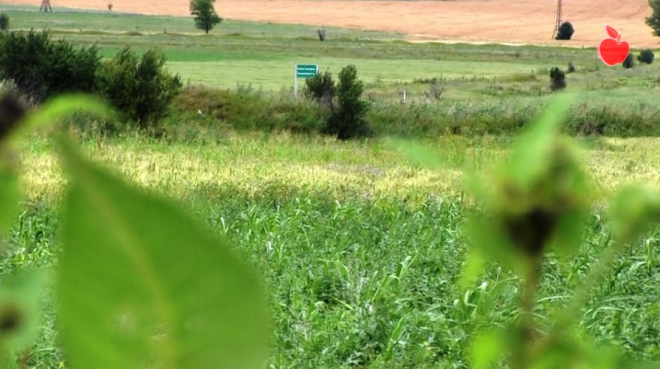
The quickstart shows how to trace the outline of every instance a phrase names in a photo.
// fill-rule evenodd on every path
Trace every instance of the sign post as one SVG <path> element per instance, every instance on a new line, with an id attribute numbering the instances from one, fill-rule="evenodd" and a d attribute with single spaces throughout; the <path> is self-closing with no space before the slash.
<path id="1" fill-rule="evenodd" d="M 298 91 L 298 78 L 310 78 L 315 76 L 318 72 L 318 65 L 306 65 L 298 64 L 295 69 L 294 80 L 294 96 L 297 97 Z"/>

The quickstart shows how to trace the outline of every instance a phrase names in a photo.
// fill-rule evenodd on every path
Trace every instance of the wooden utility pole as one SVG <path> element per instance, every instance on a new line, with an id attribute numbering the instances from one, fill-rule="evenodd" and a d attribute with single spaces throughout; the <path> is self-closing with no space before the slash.
<path id="1" fill-rule="evenodd" d="M 42 3 L 40 8 L 40 12 L 52 12 L 52 9 L 50 4 L 50 0 L 42 0 Z"/>
<path id="2" fill-rule="evenodd" d="M 556 21 L 552 37 L 552 39 L 555 39 L 562 22 L 562 0 L 558 0 L 557 11 L 556 17 Z"/>

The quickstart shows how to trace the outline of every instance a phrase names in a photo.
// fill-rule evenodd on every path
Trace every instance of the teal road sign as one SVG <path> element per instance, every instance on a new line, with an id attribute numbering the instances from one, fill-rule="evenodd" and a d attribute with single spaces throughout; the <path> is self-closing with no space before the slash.
<path id="1" fill-rule="evenodd" d="M 310 78 L 315 76 L 318 72 L 318 65 L 308 64 L 297 64 L 295 69 L 294 88 L 294 96 L 297 96 L 298 92 L 298 78 Z"/>
<path id="2" fill-rule="evenodd" d="M 296 65 L 296 77 L 301 78 L 308 78 L 313 77 L 317 74 L 318 70 L 318 65 Z"/>

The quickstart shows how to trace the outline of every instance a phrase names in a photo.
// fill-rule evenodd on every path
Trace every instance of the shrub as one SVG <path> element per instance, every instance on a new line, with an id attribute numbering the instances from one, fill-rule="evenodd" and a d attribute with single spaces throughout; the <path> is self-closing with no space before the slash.
<path id="1" fill-rule="evenodd" d="M 128 46 L 118 52 L 114 59 L 104 62 L 99 69 L 99 91 L 115 108 L 125 114 L 126 118 L 136 123 L 140 129 L 155 128 L 159 120 L 166 115 L 170 103 L 180 91 L 183 85 L 179 75 L 173 75 L 163 69 L 166 60 L 163 54 L 153 49 L 146 52 L 140 60 Z"/>
<path id="2" fill-rule="evenodd" d="M 8 29 L 9 27 L 9 18 L 7 14 L 2 13 L 1 15 L 0 13 L 0 31 L 3 31 Z"/>
<path id="3" fill-rule="evenodd" d="M 622 65 L 625 69 L 629 69 L 634 67 L 634 58 L 632 53 L 629 53 L 625 60 L 623 61 Z"/>
<path id="4" fill-rule="evenodd" d="M 63 40 L 55 42 L 51 41 L 49 33 L 45 31 L 38 33 L 31 31 L 27 33 L 14 32 L 0 33 L 0 81 L 14 88 L 19 95 L 29 103 L 38 104 L 57 94 L 67 92 L 92 92 L 96 84 L 96 77 L 95 73 L 100 63 L 97 46 L 75 50 L 71 44 Z"/>
<path id="5" fill-rule="evenodd" d="M 327 122 L 322 132 L 334 136 L 341 140 L 369 136 L 373 133 L 365 118 L 369 107 L 367 102 L 361 99 L 364 88 L 363 83 L 357 79 L 357 69 L 353 64 L 342 69 L 339 75 L 339 83 L 337 87 L 329 71 L 306 80 L 305 97 L 322 105 L 326 109 Z"/>
<path id="6" fill-rule="evenodd" d="M 551 90 L 554 91 L 560 90 L 565 88 L 567 84 L 566 85 L 565 77 L 565 73 L 555 66 L 554 68 L 552 68 L 550 72 L 551 86 Z"/>
<path id="7" fill-rule="evenodd" d="M 568 66 L 568 73 L 572 73 L 576 71 L 575 67 L 572 62 L 569 61 Z"/>
<path id="8" fill-rule="evenodd" d="M 327 71 L 323 74 L 318 73 L 315 77 L 308 78 L 305 82 L 304 96 L 311 100 L 318 102 L 330 113 L 334 112 L 334 106 L 333 101 L 335 97 L 336 91 L 335 83 L 330 73 Z"/>
<path id="9" fill-rule="evenodd" d="M 336 135 L 338 139 L 345 140 L 353 138 L 369 136 L 373 134 L 365 118 L 369 108 L 368 103 L 361 98 L 364 90 L 363 83 L 357 79 L 357 68 L 353 65 L 347 65 L 339 74 L 339 81 L 337 89 L 338 108 L 333 113 L 329 120 L 325 131 L 329 134 Z"/>
<path id="10" fill-rule="evenodd" d="M 559 40 L 570 40 L 572 36 L 574 33 L 574 29 L 571 23 L 569 22 L 565 22 L 560 25 L 560 26 L 557 32 L 556 39 Z"/>
<path id="11" fill-rule="evenodd" d="M 641 63 L 651 64 L 654 60 L 654 53 L 649 49 L 642 49 L 638 57 L 638 61 Z"/>

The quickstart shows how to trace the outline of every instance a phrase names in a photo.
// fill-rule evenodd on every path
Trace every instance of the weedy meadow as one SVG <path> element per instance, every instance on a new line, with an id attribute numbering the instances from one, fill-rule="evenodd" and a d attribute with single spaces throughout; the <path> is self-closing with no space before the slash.
<path id="1" fill-rule="evenodd" d="M 382 198 L 376 207 L 360 207 L 359 200 L 343 204 L 294 194 L 295 201 L 251 202 L 227 189 L 200 188 L 197 197 L 221 197 L 235 211 L 233 224 L 210 208 L 206 223 L 180 203 L 137 186 L 86 158 L 74 140 L 58 132 L 55 149 L 67 179 L 59 210 L 49 216 L 60 219 L 56 237 L 61 249 L 51 266 L 35 266 L 4 280 L 0 292 L 0 338 L 5 367 L 25 367 L 31 349 L 42 347 L 44 325 L 56 331 L 62 352 L 53 356 L 67 368 L 237 368 L 294 365 L 364 365 L 374 367 L 449 367 L 451 358 L 461 367 L 488 368 L 497 365 L 513 368 L 628 368 L 645 366 L 598 334 L 598 319 L 586 320 L 580 315 L 604 284 L 615 290 L 610 276 L 613 268 L 621 268 L 621 253 L 632 253 L 652 272 L 651 248 L 635 255 L 640 240 L 660 217 L 660 198 L 654 190 L 640 185 L 621 188 L 609 201 L 608 226 L 592 219 L 593 193 L 590 178 L 582 167 L 579 146 L 560 132 L 572 99 L 564 93 L 514 142 L 509 156 L 485 180 L 476 173 L 467 173 L 465 187 L 469 198 L 459 202 L 427 199 L 420 214 Z M 26 117 L 3 110 L 0 224 L 4 240 L 11 236 L 10 228 L 19 217 L 22 227 L 32 226 L 21 212 L 16 152 L 27 133 L 81 109 L 104 117 L 113 114 L 106 106 L 86 96 L 60 96 Z M 392 145 L 431 170 L 447 165 L 419 143 L 394 139 Z M 562 298 L 538 298 L 556 283 L 566 283 Z M 437 251 L 465 237 L 469 240 L 467 249 L 455 248 L 439 257 Z M 382 261 L 391 267 L 390 273 L 365 275 Z M 313 270 L 307 280 L 288 269 L 304 265 Z M 582 249 L 597 237 L 608 238 L 585 256 Z M 44 313 L 43 304 L 52 304 L 56 320 Z M 364 212 L 361 225 L 351 220 L 357 212 Z M 253 248 L 236 249 L 234 242 L 253 244 Z M 567 280 L 545 280 L 567 272 Z M 224 236 L 210 231 L 209 225 L 223 229 Z M 313 223 L 322 225 L 323 232 L 311 232 Z M 484 280 L 498 280 L 494 287 Z M 280 277 L 288 283 L 272 283 Z M 345 257 L 332 258 L 336 251 Z"/>

